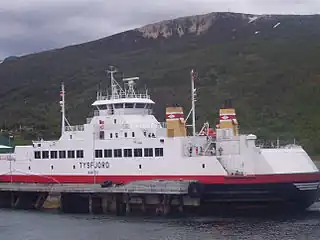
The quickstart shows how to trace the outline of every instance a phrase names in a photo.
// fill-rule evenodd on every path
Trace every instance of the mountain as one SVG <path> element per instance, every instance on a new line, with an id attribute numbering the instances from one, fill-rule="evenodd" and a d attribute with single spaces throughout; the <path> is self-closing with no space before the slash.
<path id="1" fill-rule="evenodd" d="M 232 99 L 237 111 L 242 132 L 254 132 L 260 137 L 271 139 L 295 139 L 312 154 L 320 153 L 320 110 L 319 105 L 320 99 L 320 16 L 274 15 L 253 15 L 233 13 L 211 13 L 204 15 L 186 17 L 152 24 L 87 43 L 20 57 L 12 61 L 4 61 L 0 66 L 0 124 L 5 128 L 17 129 L 21 126 L 35 129 L 25 138 L 30 138 L 40 134 L 46 137 L 55 137 L 59 135 L 60 114 L 59 109 L 59 100 L 60 83 L 65 81 L 68 120 L 73 124 L 84 123 L 83 119 L 92 111 L 91 104 L 95 98 L 98 84 L 107 87 L 109 83 L 105 70 L 111 65 L 117 66 L 123 72 L 119 76 L 141 76 L 137 87 L 144 88 L 146 84 L 152 97 L 156 104 L 155 113 L 159 120 L 164 120 L 165 105 L 178 103 L 184 106 L 186 115 L 190 108 L 190 71 L 193 67 L 198 72 L 199 78 L 195 83 L 198 90 L 197 115 L 199 127 L 204 121 L 209 120 L 213 126 L 218 118 L 218 109 L 226 99 Z"/>

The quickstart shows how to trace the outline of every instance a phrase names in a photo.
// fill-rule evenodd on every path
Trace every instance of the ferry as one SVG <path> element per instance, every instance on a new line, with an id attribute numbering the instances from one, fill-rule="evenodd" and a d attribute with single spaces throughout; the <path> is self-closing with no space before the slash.
<path id="1" fill-rule="evenodd" d="M 189 191 L 190 196 L 199 198 L 206 203 L 231 204 L 253 203 L 295 207 L 305 209 L 319 199 L 320 172 L 304 149 L 298 145 L 288 145 L 283 147 L 265 148 L 257 144 L 257 136 L 253 134 L 240 134 L 236 112 L 229 100 L 219 111 L 220 122 L 213 128 L 206 122 L 200 131 L 196 131 L 195 103 L 196 99 L 195 73 L 192 69 L 190 76 L 192 108 L 186 118 L 182 106 L 166 106 L 166 122 L 159 122 L 153 114 L 152 110 L 155 104 L 146 90 L 141 92 L 136 91 L 136 82 L 140 77 L 122 78 L 122 85 L 115 78 L 116 68 L 112 67 L 108 70 L 111 91 L 105 94 L 100 89 L 97 93 L 96 99 L 92 104 L 94 111 L 93 117 L 87 118 L 85 124 L 70 126 L 65 113 L 65 91 L 64 84 L 61 85 L 60 99 L 61 111 L 61 137 L 55 141 L 38 140 L 27 146 L 16 146 L 12 153 L 0 154 L 0 182 L 58 184 L 92 184 L 101 184 L 107 181 L 116 184 L 124 184 L 136 181 L 151 180 L 191 180 Z M 193 123 L 188 124 L 189 117 Z"/>

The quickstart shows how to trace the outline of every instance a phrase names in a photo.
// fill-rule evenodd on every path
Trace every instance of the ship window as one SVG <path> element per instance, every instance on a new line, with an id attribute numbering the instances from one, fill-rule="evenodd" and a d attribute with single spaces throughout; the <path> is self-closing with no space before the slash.
<path id="1" fill-rule="evenodd" d="M 122 150 L 120 149 L 114 149 L 114 155 L 115 159 L 117 157 L 119 157 L 117 158 L 122 157 Z"/>
<path id="2" fill-rule="evenodd" d="M 125 108 L 133 108 L 134 106 L 134 104 L 132 103 L 126 103 L 125 106 Z"/>
<path id="3" fill-rule="evenodd" d="M 100 131 L 99 134 L 99 138 L 102 140 L 105 138 L 104 131 Z"/>
<path id="4" fill-rule="evenodd" d="M 116 118 L 115 120 L 114 118 L 114 124 L 118 123 L 117 122 Z"/>
<path id="5" fill-rule="evenodd" d="M 140 148 L 138 149 L 134 149 L 134 157 L 142 157 L 142 149 Z"/>
<path id="6" fill-rule="evenodd" d="M 152 157 L 153 155 L 153 149 L 151 148 L 145 148 L 144 151 L 144 157 Z"/>
<path id="7" fill-rule="evenodd" d="M 135 137 L 135 133 L 133 131 L 132 133 L 132 137 Z"/>
<path id="8" fill-rule="evenodd" d="M 155 148 L 155 157 L 159 157 L 163 156 L 163 148 Z"/>
<path id="9" fill-rule="evenodd" d="M 164 139 L 160 139 L 160 142 L 163 143 L 164 143 Z"/>
<path id="10" fill-rule="evenodd" d="M 118 138 L 118 133 L 115 133 L 115 137 Z"/>
<path id="11" fill-rule="evenodd" d="M 59 158 L 62 159 L 66 158 L 66 151 L 59 151 Z"/>
<path id="12" fill-rule="evenodd" d="M 119 108 L 123 108 L 123 104 L 121 103 L 117 103 L 119 104 L 114 104 L 114 108 L 119 109 Z"/>
<path id="13" fill-rule="evenodd" d="M 132 149 L 124 149 L 124 157 L 132 157 Z"/>
<path id="14" fill-rule="evenodd" d="M 111 132 L 110 134 L 110 138 L 113 138 L 113 134 Z"/>
<path id="15" fill-rule="evenodd" d="M 68 158 L 75 158 L 75 151 L 71 150 L 68 150 L 67 153 Z"/>
<path id="16" fill-rule="evenodd" d="M 143 103 L 136 103 L 136 108 L 144 108 L 145 106 L 145 104 Z"/>
<path id="17" fill-rule="evenodd" d="M 124 134 L 124 137 L 127 137 L 128 135 L 126 131 Z"/>
<path id="18" fill-rule="evenodd" d="M 141 169 L 141 164 L 139 164 L 139 169 Z"/>
<path id="19" fill-rule="evenodd" d="M 51 165 L 51 170 L 53 170 L 53 165 Z"/>
<path id="20" fill-rule="evenodd" d="M 98 158 L 102 158 L 103 157 L 102 152 L 102 150 L 98 149 L 100 150 L 95 150 L 95 157 Z"/>
<path id="21" fill-rule="evenodd" d="M 205 164 L 202 164 L 202 168 L 205 168 Z"/>
<path id="22" fill-rule="evenodd" d="M 84 157 L 84 153 L 83 150 L 77 150 L 76 153 L 76 157 L 79 158 L 83 158 Z"/>
<path id="23" fill-rule="evenodd" d="M 42 151 L 42 158 L 44 159 L 48 159 L 49 157 L 49 151 Z"/>
<path id="24" fill-rule="evenodd" d="M 112 158 L 112 149 L 105 149 L 104 152 L 104 158 Z"/>
<path id="25" fill-rule="evenodd" d="M 41 159 L 41 152 L 39 151 L 35 151 L 34 154 L 34 158 L 37 159 Z"/>
<path id="26" fill-rule="evenodd" d="M 51 151 L 50 154 L 50 158 L 53 159 L 57 159 L 57 154 L 58 156 L 57 151 Z"/>

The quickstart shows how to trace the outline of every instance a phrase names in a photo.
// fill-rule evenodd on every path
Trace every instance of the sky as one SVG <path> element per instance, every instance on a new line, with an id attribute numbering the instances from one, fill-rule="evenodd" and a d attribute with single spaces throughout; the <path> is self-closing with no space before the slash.
<path id="1" fill-rule="evenodd" d="M 0 0 L 0 60 L 8 56 L 18 56 L 90 41 L 155 22 L 184 16 L 209 13 L 212 12 L 234 12 L 258 14 L 320 14 L 320 0 L 169 0 L 51 0 Z"/>

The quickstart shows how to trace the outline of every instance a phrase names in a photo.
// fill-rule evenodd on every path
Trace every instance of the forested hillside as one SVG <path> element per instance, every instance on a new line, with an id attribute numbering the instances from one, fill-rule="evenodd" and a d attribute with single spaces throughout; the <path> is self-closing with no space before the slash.
<path id="1" fill-rule="evenodd" d="M 111 65 L 117 66 L 123 72 L 119 76 L 141 76 L 137 86 L 143 88 L 147 86 L 152 97 L 156 104 L 155 113 L 159 120 L 164 120 L 165 105 L 178 103 L 184 106 L 187 114 L 190 108 L 190 71 L 193 67 L 198 72 L 199 78 L 196 83 L 198 90 L 197 115 L 199 127 L 207 119 L 214 125 L 218 117 L 218 110 L 225 99 L 232 99 L 236 108 L 242 132 L 255 132 L 258 136 L 270 139 L 295 139 L 312 154 L 320 153 L 320 16 L 257 16 L 228 13 L 213 13 L 208 15 L 188 17 L 155 24 L 83 44 L 7 60 L 0 64 L 0 127 L 14 130 L 20 126 L 35 129 L 22 134 L 27 138 L 35 137 L 39 135 L 50 138 L 59 136 L 60 121 L 59 102 L 60 83 L 64 80 L 66 87 L 67 113 L 70 122 L 74 124 L 83 123 L 88 114 L 92 112 L 91 104 L 95 97 L 98 84 L 107 87 L 109 83 L 105 70 Z"/>

